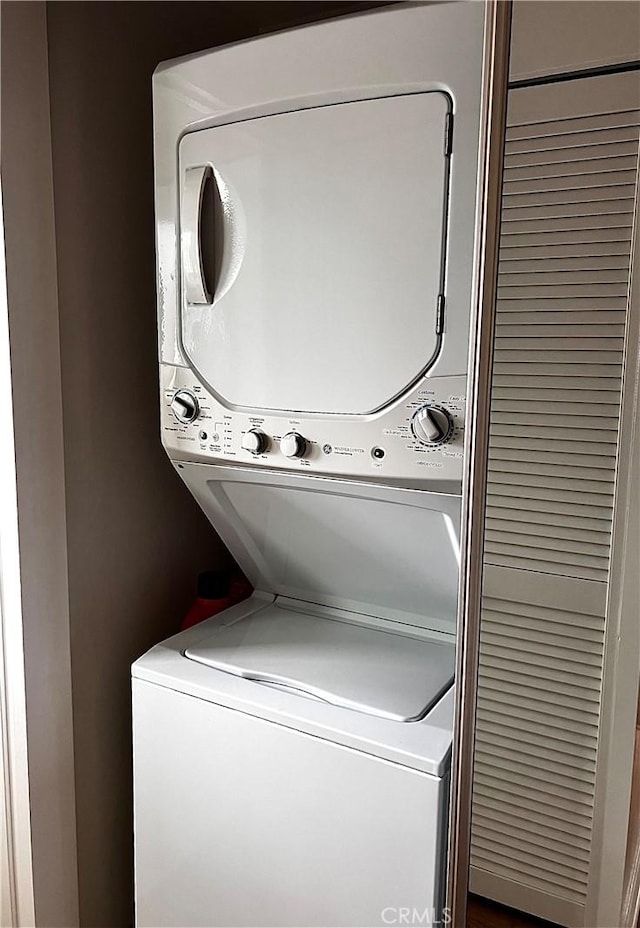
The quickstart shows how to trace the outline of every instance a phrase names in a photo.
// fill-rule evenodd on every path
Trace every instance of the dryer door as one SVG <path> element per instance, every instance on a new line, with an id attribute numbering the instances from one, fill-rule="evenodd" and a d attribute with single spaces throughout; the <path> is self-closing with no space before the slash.
<path id="1" fill-rule="evenodd" d="M 365 415 L 380 409 L 402 393 L 432 364 L 438 349 L 437 320 L 439 295 L 442 291 L 448 176 L 445 136 L 449 99 L 444 93 L 430 92 L 318 107 L 215 127 L 187 134 L 180 143 L 181 198 L 182 334 L 184 352 L 203 382 L 227 405 L 252 409 Z M 213 243 L 205 233 L 207 223 L 213 227 Z"/>

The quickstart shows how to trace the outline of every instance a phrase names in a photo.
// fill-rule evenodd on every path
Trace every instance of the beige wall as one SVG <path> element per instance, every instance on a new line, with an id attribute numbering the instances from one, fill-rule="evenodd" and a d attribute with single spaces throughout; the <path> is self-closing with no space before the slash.
<path id="1" fill-rule="evenodd" d="M 292 19 L 319 18 L 349 4 L 327 3 L 54 2 L 47 5 L 62 380 L 78 855 L 81 925 L 122 926 L 131 923 L 132 885 L 129 666 L 150 645 L 172 632 L 192 596 L 197 571 L 220 563 L 226 554 L 168 463 L 159 443 L 155 321 L 151 74 L 158 61 L 269 30 Z"/>
<path id="2" fill-rule="evenodd" d="M 11 791 L 14 819 L 10 823 L 17 884 L 15 903 L 20 924 L 32 924 L 34 915 L 39 925 L 72 925 L 77 919 L 76 842 L 75 825 L 67 573 L 64 462 L 61 422 L 60 364 L 50 138 L 45 5 L 35 3 L 1 3 L 1 157 L 17 497 L 22 625 L 16 611 L 4 617 L 3 642 L 21 634 L 24 658 L 14 648 L 6 659 L 24 663 L 24 693 L 16 694 L 18 669 L 7 667 L 9 692 L 7 712 L 22 698 L 26 701 L 27 781 L 15 779 L 18 752 L 22 757 L 22 745 L 10 742 L 13 756 Z M 2 514 L 6 513 L 11 486 L 0 486 Z M 26 805 L 30 808 L 17 821 L 15 804 Z"/>
<path id="3" fill-rule="evenodd" d="M 513 11 L 510 75 L 511 81 L 614 65 L 640 59 L 640 4 L 632 0 L 514 0 Z"/>

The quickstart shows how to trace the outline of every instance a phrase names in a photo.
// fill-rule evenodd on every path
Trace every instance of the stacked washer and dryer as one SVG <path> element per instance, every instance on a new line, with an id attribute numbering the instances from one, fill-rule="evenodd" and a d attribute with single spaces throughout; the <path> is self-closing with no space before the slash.
<path id="1" fill-rule="evenodd" d="M 256 589 L 251 599 L 155 647 L 133 666 L 136 905 L 139 926 L 358 926 L 396 923 L 410 911 L 425 925 L 443 918 L 460 550 L 459 546 L 467 363 L 475 268 L 484 12 L 480 2 L 396 5 L 222 48 L 159 66 L 154 78 L 161 436 L 172 463 Z"/>

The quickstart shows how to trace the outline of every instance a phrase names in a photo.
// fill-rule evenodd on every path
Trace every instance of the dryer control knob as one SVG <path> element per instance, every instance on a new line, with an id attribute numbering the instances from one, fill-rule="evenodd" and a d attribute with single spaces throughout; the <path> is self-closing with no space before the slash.
<path id="1" fill-rule="evenodd" d="M 174 414 L 179 421 L 186 424 L 194 422 L 198 417 L 200 410 L 198 400 L 190 391 L 184 390 L 178 390 L 171 399 L 171 408 Z"/>
<path id="2" fill-rule="evenodd" d="M 436 407 L 425 405 L 416 411 L 411 421 L 411 429 L 414 436 L 420 443 L 427 445 L 436 445 L 445 441 L 450 435 L 453 429 L 453 421 L 450 415 L 446 410 Z"/>
<path id="3" fill-rule="evenodd" d="M 267 449 L 269 441 L 268 437 L 265 433 L 258 429 L 251 429 L 242 436 L 241 444 L 243 449 L 248 451 L 255 455 L 261 454 Z"/>
<path id="4" fill-rule="evenodd" d="M 280 449 L 285 456 L 291 458 L 300 458 L 305 455 L 307 448 L 307 443 L 304 437 L 298 433 L 294 432 L 289 432 L 282 437 L 280 441 Z"/>

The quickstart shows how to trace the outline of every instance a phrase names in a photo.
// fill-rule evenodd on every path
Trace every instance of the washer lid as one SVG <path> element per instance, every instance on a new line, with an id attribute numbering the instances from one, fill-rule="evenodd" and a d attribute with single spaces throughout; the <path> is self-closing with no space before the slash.
<path id="1" fill-rule="evenodd" d="M 415 721 L 424 716 L 454 680 L 455 645 L 345 621 L 284 608 L 275 603 L 233 624 L 220 627 L 211 635 L 185 651 L 187 658 L 229 673 L 265 684 L 284 688 L 338 706 L 392 720 L 406 722 Z"/>
<path id="2" fill-rule="evenodd" d="M 188 133 L 180 141 L 181 209 L 181 334 L 184 351 L 201 380 L 227 405 L 252 409 L 364 415 L 382 408 L 410 387 L 432 363 L 439 347 L 438 316 L 442 288 L 447 197 L 448 159 L 445 153 L 445 130 L 450 101 L 444 93 L 434 91 L 324 106 L 241 121 Z"/>
<path id="3" fill-rule="evenodd" d="M 458 585 L 460 557 L 460 496 L 350 483 L 338 480 L 267 472 L 258 475 L 248 469 L 182 462 L 179 473 L 254 588 L 271 595 L 362 615 L 366 620 L 371 616 L 455 636 L 457 628 Z"/>

